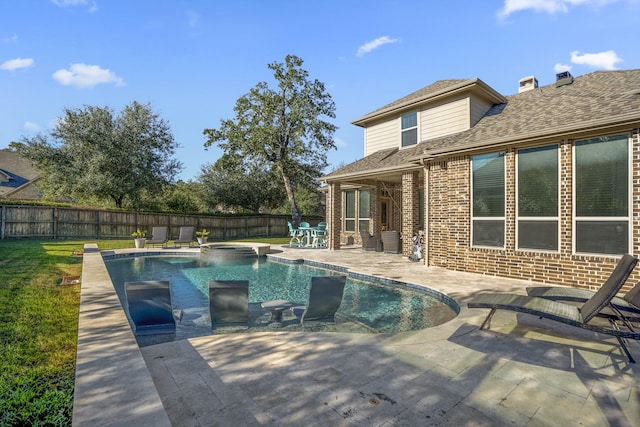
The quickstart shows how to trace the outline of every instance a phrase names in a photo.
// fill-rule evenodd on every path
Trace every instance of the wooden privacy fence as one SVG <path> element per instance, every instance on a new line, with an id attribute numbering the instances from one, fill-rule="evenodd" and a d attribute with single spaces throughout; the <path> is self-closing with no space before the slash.
<path id="1" fill-rule="evenodd" d="M 226 240 L 253 237 L 280 237 L 288 235 L 288 216 L 273 216 L 269 215 L 224 217 L 172 214 L 112 211 L 72 208 L 7 205 L 0 205 L 0 239 L 13 238 L 41 238 L 64 239 L 89 238 L 96 239 L 116 239 L 131 238 L 131 233 L 140 228 L 147 231 L 147 237 L 151 236 L 152 226 L 167 226 L 169 239 L 178 238 L 180 226 L 193 226 L 198 230 L 205 228 L 210 231 L 209 240 Z"/>

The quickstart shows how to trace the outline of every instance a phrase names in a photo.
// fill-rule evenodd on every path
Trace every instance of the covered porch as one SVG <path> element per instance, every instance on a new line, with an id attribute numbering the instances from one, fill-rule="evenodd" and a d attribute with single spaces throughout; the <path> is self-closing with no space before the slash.
<path id="1" fill-rule="evenodd" d="M 326 180 L 327 188 L 327 221 L 329 225 L 329 234 L 328 249 L 337 251 L 343 246 L 359 245 L 380 251 L 399 253 L 408 257 L 414 255 L 413 237 L 426 230 L 427 206 L 425 202 L 427 183 L 424 167 L 419 166 L 403 167 L 396 170 L 387 170 L 372 174 L 360 175 L 354 174 L 331 177 Z M 378 244 L 372 247 L 365 241 L 367 234 Z M 422 253 L 421 259 L 425 260 L 428 254 Z M 423 233 L 425 240 L 428 233 Z M 392 241 L 399 238 L 400 242 Z"/>

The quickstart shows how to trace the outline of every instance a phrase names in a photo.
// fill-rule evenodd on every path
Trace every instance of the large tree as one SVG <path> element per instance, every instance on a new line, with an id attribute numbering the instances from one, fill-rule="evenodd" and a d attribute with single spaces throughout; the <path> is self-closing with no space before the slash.
<path id="1" fill-rule="evenodd" d="M 264 209 L 272 209 L 281 205 L 286 199 L 281 185 L 276 185 L 279 181 L 273 177 L 274 173 L 262 165 L 248 162 L 241 158 L 234 156 L 224 155 L 213 164 L 209 164 L 202 167 L 199 180 L 204 189 L 204 199 L 212 210 L 218 207 L 231 208 L 240 208 L 257 213 Z"/>
<path id="2" fill-rule="evenodd" d="M 269 165 L 279 176 L 284 186 L 292 213 L 292 222 L 296 225 L 301 221 L 301 213 L 296 203 L 295 191 L 298 186 L 312 187 L 327 165 L 326 154 L 328 150 L 335 148 L 333 135 L 337 127 L 326 120 L 335 117 L 335 104 L 321 81 L 308 79 L 308 72 L 302 68 L 303 60 L 293 55 L 287 55 L 284 63 L 275 62 L 268 65 L 277 83 L 277 89 L 273 89 L 265 82 L 260 82 L 245 95 L 237 100 L 234 110 L 236 115 L 234 119 L 221 120 L 221 126 L 216 129 L 205 129 L 204 134 L 208 137 L 205 148 L 217 143 L 226 154 L 252 158 L 259 164 L 263 163 Z"/>
<path id="3" fill-rule="evenodd" d="M 24 138 L 18 143 L 11 144 L 21 155 L 33 161 L 42 172 L 45 191 L 54 196 L 73 196 L 79 198 L 111 198 L 117 207 L 121 207 L 126 196 L 134 207 L 137 197 L 143 189 L 152 194 L 160 191 L 165 184 L 172 182 L 182 167 L 181 163 L 173 158 L 177 146 L 168 123 L 152 110 L 150 106 L 134 102 L 126 107 L 117 116 L 110 107 L 87 106 L 77 109 L 65 109 L 63 117 L 58 120 L 54 129 L 50 132 L 51 142 L 43 134 L 32 138 Z"/>

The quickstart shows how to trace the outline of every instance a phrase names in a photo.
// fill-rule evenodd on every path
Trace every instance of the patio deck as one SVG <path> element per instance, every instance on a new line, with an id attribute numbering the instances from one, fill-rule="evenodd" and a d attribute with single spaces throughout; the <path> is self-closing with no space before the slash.
<path id="1" fill-rule="evenodd" d="M 466 302 L 479 292 L 505 291 L 523 293 L 529 282 L 424 267 L 399 255 L 368 252 L 355 248 L 337 251 L 293 249 L 274 247 L 278 257 L 301 258 L 347 267 L 352 271 L 424 285 L 448 294 L 459 302 L 462 310 L 454 320 L 434 328 L 391 335 L 287 332 L 276 330 L 262 333 L 208 336 L 138 348 L 97 251 L 85 250 L 73 424 L 97 426 L 134 425 L 210 426 L 214 425 L 261 426 L 315 425 L 320 426 L 510 425 L 517 426 L 574 425 L 637 425 L 640 412 L 640 366 L 628 363 L 614 339 L 517 313 L 497 312 L 489 331 L 478 329 L 487 311 L 466 309 Z M 630 343 L 632 354 L 640 355 L 640 344 Z"/>

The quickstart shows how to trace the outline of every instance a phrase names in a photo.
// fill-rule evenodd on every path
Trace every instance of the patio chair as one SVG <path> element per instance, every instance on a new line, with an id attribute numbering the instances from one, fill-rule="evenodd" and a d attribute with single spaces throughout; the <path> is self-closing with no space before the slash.
<path id="1" fill-rule="evenodd" d="M 319 223 L 316 229 L 311 231 L 312 244 L 311 245 L 312 247 L 317 248 L 323 247 L 326 248 L 327 246 L 327 240 L 328 234 L 326 228 L 327 227 L 326 223 Z"/>
<path id="2" fill-rule="evenodd" d="M 326 320 L 335 321 L 335 315 L 341 304 L 346 280 L 346 276 L 318 276 L 312 278 L 308 301 L 306 306 L 296 306 L 291 308 L 292 312 L 299 319 L 300 324 L 304 326 L 304 321 L 315 320 Z"/>
<path id="3" fill-rule="evenodd" d="M 376 251 L 380 239 L 375 236 L 371 235 L 368 231 L 360 230 L 360 234 L 362 242 L 362 249 L 366 251 Z"/>
<path id="4" fill-rule="evenodd" d="M 249 281 L 245 280 L 210 280 L 208 283 L 209 287 L 210 309 L 211 324 L 212 328 L 217 326 L 240 325 L 248 325 L 248 301 Z"/>
<path id="5" fill-rule="evenodd" d="M 543 298 L 556 301 L 566 301 L 583 303 L 593 296 L 595 292 L 590 290 L 560 286 L 536 286 L 526 288 L 527 294 L 530 296 Z M 627 321 L 634 322 L 640 322 L 640 281 L 633 288 L 622 297 L 615 296 L 611 299 L 610 306 L 611 311 L 616 315 Z M 606 317 L 611 317 L 610 311 L 606 315 Z"/>
<path id="6" fill-rule="evenodd" d="M 134 326 L 134 334 L 139 335 L 164 334 L 175 333 L 176 326 L 172 304 L 170 285 L 170 281 L 141 281 L 137 282 L 125 282 L 125 292 L 127 300 L 127 309 Z"/>
<path id="7" fill-rule="evenodd" d="M 383 249 L 385 253 L 401 253 L 401 242 L 400 233 L 397 231 L 382 231 Z"/>
<path id="8" fill-rule="evenodd" d="M 636 363 L 627 347 L 625 340 L 629 339 L 640 340 L 640 332 L 620 330 L 615 320 L 609 317 L 611 328 L 589 322 L 596 318 L 602 310 L 610 304 L 613 298 L 623 285 L 633 270 L 639 259 L 626 254 L 621 259 L 603 286 L 582 304 L 578 306 L 559 302 L 537 297 L 505 293 L 491 293 L 479 295 L 466 305 L 470 308 L 490 308 L 489 313 L 480 327 L 482 330 L 489 324 L 492 317 L 498 309 L 525 313 L 599 333 L 616 337 L 630 363 Z"/>
<path id="9" fill-rule="evenodd" d="M 191 226 L 181 226 L 178 239 L 174 239 L 174 246 L 178 247 L 178 245 L 186 244 L 190 247 L 195 241 L 194 237 L 195 227 Z"/>
<path id="10" fill-rule="evenodd" d="M 293 246 L 295 244 L 296 246 L 300 246 L 301 240 L 305 233 L 301 230 L 293 228 L 292 222 L 288 222 L 289 235 L 290 239 L 289 246 Z"/>
<path id="11" fill-rule="evenodd" d="M 169 227 L 164 226 L 152 227 L 152 237 L 146 241 L 146 244 L 150 246 L 153 245 L 161 245 L 164 249 L 167 245 L 168 240 L 167 235 L 167 228 Z"/>

